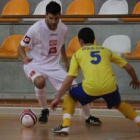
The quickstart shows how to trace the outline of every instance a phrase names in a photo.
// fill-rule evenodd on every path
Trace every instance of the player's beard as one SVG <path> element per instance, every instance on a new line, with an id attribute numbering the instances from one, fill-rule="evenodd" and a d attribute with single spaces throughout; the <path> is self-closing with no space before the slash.
<path id="1" fill-rule="evenodd" d="M 46 20 L 46 23 L 49 29 L 52 30 L 56 30 L 57 28 L 57 23 L 54 24 L 50 23 Z"/>
<path id="2" fill-rule="evenodd" d="M 50 25 L 52 30 L 56 30 L 57 28 L 57 24 L 52 24 Z"/>

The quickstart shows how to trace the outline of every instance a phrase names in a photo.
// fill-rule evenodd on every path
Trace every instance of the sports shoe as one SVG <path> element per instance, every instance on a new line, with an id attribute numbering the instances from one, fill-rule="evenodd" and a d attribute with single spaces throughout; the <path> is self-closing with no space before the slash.
<path id="1" fill-rule="evenodd" d="M 39 119 L 39 122 L 43 124 L 47 123 L 49 114 L 49 110 L 47 109 L 43 109 L 41 112 Z"/>
<path id="2" fill-rule="evenodd" d="M 102 124 L 100 120 L 98 120 L 100 119 L 93 116 L 89 116 L 91 117 L 88 117 L 88 119 L 85 119 L 85 121 L 87 124 L 94 125 L 98 125 L 98 126 Z"/>
<path id="3" fill-rule="evenodd" d="M 59 134 L 66 134 L 66 136 L 69 132 L 69 127 L 68 126 L 64 127 L 61 125 L 60 125 L 53 129 L 53 132 Z"/>

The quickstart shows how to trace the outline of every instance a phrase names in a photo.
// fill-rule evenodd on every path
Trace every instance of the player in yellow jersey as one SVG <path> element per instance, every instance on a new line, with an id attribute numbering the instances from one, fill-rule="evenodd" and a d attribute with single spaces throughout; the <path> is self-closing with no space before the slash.
<path id="1" fill-rule="evenodd" d="M 108 49 L 101 46 L 97 46 L 93 45 L 94 40 L 95 38 L 94 33 L 90 28 L 86 27 L 86 28 L 81 29 L 78 34 L 79 42 L 81 46 L 81 49 L 80 49 L 74 54 L 72 58 L 68 75 L 63 83 L 63 84 L 58 94 L 54 100 L 52 101 L 51 108 L 54 110 L 59 102 L 61 98 L 69 88 L 70 90 L 69 94 L 66 94 L 63 105 L 64 110 L 63 111 L 63 124 L 55 128 L 54 128 L 53 132 L 58 133 L 69 133 L 69 129 L 71 120 L 71 116 L 73 115 L 75 107 L 75 102 L 76 100 L 80 102 L 82 106 L 83 106 L 97 99 L 102 98 L 106 101 L 107 105 L 107 106 L 110 110 L 113 107 L 120 111 L 122 114 L 139 125 L 138 126 L 140 127 L 140 117 L 137 113 L 128 103 L 121 101 L 120 94 L 118 90 L 117 84 L 116 77 L 113 72 L 111 65 L 111 61 L 117 65 L 122 68 L 124 68 L 131 77 L 132 79 L 130 83 L 130 87 L 131 86 L 135 89 L 139 89 L 140 85 L 140 81 L 139 81 L 135 72 L 132 66 L 123 59 L 120 57 L 115 53 Z M 72 81 L 78 76 L 78 72 L 79 68 L 81 69 L 84 76 L 84 78 L 83 82 L 75 86 L 70 89 L 70 88 Z"/>

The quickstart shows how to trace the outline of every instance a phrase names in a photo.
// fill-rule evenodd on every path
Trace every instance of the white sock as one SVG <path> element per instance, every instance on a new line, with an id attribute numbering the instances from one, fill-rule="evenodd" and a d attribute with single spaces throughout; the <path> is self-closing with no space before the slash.
<path id="1" fill-rule="evenodd" d="M 137 116 L 134 120 L 135 124 L 136 123 L 140 122 L 140 116 Z"/>
<path id="2" fill-rule="evenodd" d="M 42 88 L 44 89 L 39 89 L 35 87 L 36 96 L 39 102 L 40 106 L 44 109 L 48 108 L 47 107 L 47 103 L 46 94 L 46 87 Z"/>
<path id="3" fill-rule="evenodd" d="M 67 118 L 71 119 L 71 114 L 67 113 L 63 114 L 63 121 L 66 117 Z"/>
<path id="4" fill-rule="evenodd" d="M 86 119 L 90 116 L 90 109 L 89 104 L 87 104 L 84 106 L 83 106 L 80 104 L 82 110 L 85 116 L 85 120 Z"/>

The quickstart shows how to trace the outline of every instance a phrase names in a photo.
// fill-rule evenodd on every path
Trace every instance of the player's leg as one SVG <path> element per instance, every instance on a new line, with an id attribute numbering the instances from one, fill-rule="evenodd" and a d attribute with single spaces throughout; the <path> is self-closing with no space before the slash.
<path id="1" fill-rule="evenodd" d="M 59 70 L 53 73 L 51 72 L 49 73 L 49 77 L 48 79 L 50 82 L 56 94 L 57 94 L 58 90 L 60 89 L 62 84 L 64 80 L 67 75 L 67 74 L 61 67 Z M 84 106 L 81 106 L 81 108 L 85 116 L 85 121 L 87 124 L 94 125 L 101 125 L 101 120 L 100 122 L 99 118 L 97 118 L 91 115 L 90 113 L 90 109 L 88 104 Z M 78 83 L 75 81 L 73 81 L 72 85 L 76 85 Z"/>
<path id="2" fill-rule="evenodd" d="M 42 123 L 46 123 L 48 119 L 49 114 L 49 110 L 47 109 L 48 107 L 47 108 L 46 93 L 46 89 L 45 84 L 46 86 L 46 80 L 42 74 L 37 71 L 34 66 L 35 65 L 29 64 L 25 66 L 24 65 L 24 69 L 25 73 L 29 79 L 33 82 L 35 86 L 35 90 L 36 96 L 38 100 L 40 105 L 42 108 L 42 110 L 39 118 L 39 122 Z"/>
<path id="3" fill-rule="evenodd" d="M 99 118 L 95 117 L 96 116 L 91 115 L 90 111 L 90 107 L 89 104 L 87 104 L 83 106 L 79 103 L 80 107 L 81 106 L 83 113 L 84 111 L 85 119 L 85 123 L 91 125 L 100 126 L 102 123 Z"/>
<path id="4" fill-rule="evenodd" d="M 71 117 L 74 111 L 75 107 L 75 101 L 68 95 L 70 94 L 66 94 L 64 98 L 63 105 L 62 104 L 63 112 L 65 112 L 61 114 L 63 114 L 63 124 L 58 126 L 55 128 L 54 128 L 53 132 L 58 133 L 63 133 L 68 134 L 69 130 L 69 128 Z M 57 94 L 62 85 L 63 82 L 67 74 L 63 69 L 61 69 L 59 70 L 50 72 L 49 74 L 48 72 L 48 80 L 50 83 L 53 89 L 55 94 Z"/>
<path id="5" fill-rule="evenodd" d="M 75 109 L 75 101 L 69 94 L 69 93 L 65 95 L 62 108 L 63 120 L 63 124 L 62 125 L 63 127 L 70 126 L 71 122 L 71 118 L 74 113 Z"/>
<path id="6" fill-rule="evenodd" d="M 46 92 L 46 87 L 42 88 L 44 89 L 38 89 L 36 86 L 35 88 L 36 96 L 38 100 L 40 105 L 42 108 L 41 113 L 39 117 L 39 122 L 43 124 L 43 123 L 47 123 L 49 114 L 49 110 L 47 105 Z"/>
<path id="7" fill-rule="evenodd" d="M 112 108 L 113 107 L 117 109 L 119 111 L 127 118 L 133 121 L 138 124 L 139 128 L 140 126 L 140 117 L 137 112 L 133 109 L 131 105 L 125 102 L 122 102 L 120 97 L 120 93 L 119 93 L 118 89 L 114 92 L 106 95 L 105 94 L 103 98 L 106 100 L 108 107 L 108 108 Z"/>
<path id="8" fill-rule="evenodd" d="M 71 124 L 71 118 L 74 113 L 75 109 L 75 100 L 68 94 L 66 94 L 64 98 L 62 109 L 63 118 L 63 122 L 62 125 L 60 125 L 55 128 L 54 128 L 53 132 L 56 133 L 63 133 L 68 134 L 69 133 L 69 129 Z"/>
<path id="9" fill-rule="evenodd" d="M 67 94 L 65 96 L 63 103 L 63 112 L 62 110 L 63 118 L 63 122 L 62 127 L 69 127 L 71 123 L 71 118 L 74 113 L 75 105 L 75 100 L 73 99 L 69 93 L 68 91 Z M 98 125 L 101 124 L 100 120 L 99 119 L 94 117 L 94 119 L 92 119 L 93 117 L 94 116 L 90 116 L 88 119 L 88 121 L 91 121 L 87 123 L 89 124 L 94 123 L 94 125 Z M 85 105 L 84 106 L 83 106 L 79 103 L 81 107 L 83 107 L 84 108 L 88 104 Z"/>
<path id="10" fill-rule="evenodd" d="M 132 109 L 132 107 L 129 103 L 123 102 L 119 102 L 121 103 L 117 106 L 115 108 L 121 112 L 126 118 L 128 118 L 138 124 L 138 125 L 140 129 L 140 117 L 136 111 L 135 111 L 133 107 Z"/>
<path id="11" fill-rule="evenodd" d="M 99 97 L 95 97 L 87 95 L 84 91 L 82 87 L 82 84 L 81 83 L 75 86 L 70 89 L 69 94 L 66 95 L 64 99 L 63 106 L 63 121 L 62 125 L 60 125 L 53 130 L 53 132 L 58 133 L 67 133 L 68 135 L 69 131 L 69 130 L 71 122 L 71 118 L 74 113 L 75 103 L 75 101 L 79 101 L 79 103 L 83 106 L 89 103 L 93 100 L 98 98 Z"/>

